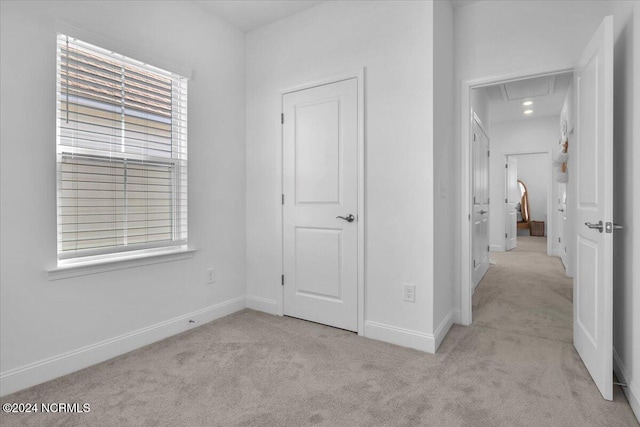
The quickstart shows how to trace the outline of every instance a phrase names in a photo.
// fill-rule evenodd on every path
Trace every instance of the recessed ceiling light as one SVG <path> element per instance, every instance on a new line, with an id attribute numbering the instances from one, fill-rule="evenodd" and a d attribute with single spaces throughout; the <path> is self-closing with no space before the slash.
<path id="1" fill-rule="evenodd" d="M 530 110 L 526 110 L 525 109 L 524 114 L 529 115 L 533 113 L 533 110 L 532 110 L 528 109 Z"/>
<path id="2" fill-rule="evenodd" d="M 525 101 L 524 103 L 523 101 L 523 106 L 529 106 L 533 104 L 533 101 Z"/>

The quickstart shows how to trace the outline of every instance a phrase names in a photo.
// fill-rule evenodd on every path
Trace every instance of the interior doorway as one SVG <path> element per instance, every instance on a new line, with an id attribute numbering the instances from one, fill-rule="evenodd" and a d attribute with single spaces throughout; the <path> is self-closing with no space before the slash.
<path id="1" fill-rule="evenodd" d="M 554 161 L 565 149 L 562 143 L 569 138 L 568 126 L 563 128 L 562 121 L 572 104 L 573 72 L 567 71 L 493 83 L 472 87 L 470 96 L 471 126 L 471 154 L 470 173 L 472 185 L 471 233 L 472 263 L 472 295 L 471 320 L 477 325 L 566 342 L 572 342 L 572 279 L 566 275 L 563 263 L 556 257 L 560 212 L 555 209 L 560 202 L 561 169 L 554 167 Z M 481 128 L 489 142 L 487 167 L 478 159 L 478 123 L 482 124 Z M 487 269 L 478 269 L 477 248 L 482 245 L 491 258 Z M 479 227 L 477 210 L 482 201 L 486 201 L 487 227 Z M 483 192 L 490 196 L 482 200 Z"/>
<path id="2" fill-rule="evenodd" d="M 363 334 L 364 330 L 364 152 L 364 118 L 363 113 L 364 85 L 363 72 L 359 71 L 330 79 L 297 86 L 282 92 L 282 152 L 282 196 L 280 201 L 282 217 L 282 298 L 280 304 L 280 314 L 299 318 Z"/>
<path id="3" fill-rule="evenodd" d="M 552 210 L 552 194 L 557 190 L 553 188 L 552 155 L 551 150 L 544 151 L 517 153 L 510 153 L 505 155 L 505 197 L 503 217 L 505 221 L 505 237 L 504 250 L 510 250 L 517 247 L 517 237 L 522 236 L 549 237 L 551 228 L 553 231 L 553 236 L 557 235 L 555 222 L 556 218 Z M 549 256 L 554 254 L 553 246 L 550 237 L 547 241 L 546 252 Z M 502 251 L 502 247 L 494 244 L 494 251 Z"/>
<path id="4" fill-rule="evenodd" d="M 558 203 L 567 200 L 560 200 L 558 185 L 561 181 L 559 170 L 554 164 L 563 148 L 562 141 L 568 139 L 574 124 L 567 125 L 566 120 L 571 114 L 573 98 L 573 69 L 565 69 L 546 73 L 467 83 L 468 96 L 463 96 L 462 103 L 463 118 L 462 135 L 468 135 L 467 145 L 463 144 L 462 155 L 463 168 L 462 205 L 469 206 L 469 216 L 462 218 L 461 248 L 462 252 L 461 324 L 472 324 L 472 298 L 475 282 L 473 275 L 473 231 L 472 227 L 474 163 L 472 147 L 473 141 L 472 125 L 476 118 L 482 123 L 489 140 L 489 168 L 490 172 L 489 187 L 489 246 L 492 253 L 506 250 L 505 234 L 509 237 L 505 212 L 505 199 L 508 199 L 505 172 L 507 156 L 546 153 L 548 174 L 546 218 L 532 218 L 546 222 L 544 226 L 547 237 L 547 255 L 557 254 L 558 250 Z M 571 242 L 562 237 L 563 243 L 570 252 Z M 570 193 L 570 187 L 565 185 L 564 194 Z M 570 233 L 569 227 L 565 227 L 565 234 Z M 570 257 L 567 253 L 567 266 Z"/>
<path id="5" fill-rule="evenodd" d="M 570 185 L 565 189 L 568 197 L 566 222 L 571 231 L 567 233 L 567 257 L 575 270 L 572 292 L 573 345 L 593 379 L 604 399 L 611 400 L 613 395 L 613 316 L 612 312 L 613 274 L 613 203 L 613 17 L 606 16 L 587 44 L 573 70 L 572 82 L 575 95 L 567 98 L 573 114 L 567 114 L 576 125 L 562 124 L 560 133 L 570 139 L 572 131 L 565 131 L 575 126 L 575 138 L 570 173 L 565 172 L 562 157 L 572 142 L 560 139 L 557 146 L 564 148 L 557 153 L 558 163 L 563 165 L 556 173 L 559 179 L 564 173 L 565 180 L 557 179 Z M 516 93 L 534 79 L 543 82 L 563 73 L 557 72 L 521 78 L 484 82 L 464 82 L 462 90 L 462 161 L 463 167 L 462 204 L 471 213 L 471 191 L 470 178 L 473 174 L 473 164 L 470 160 L 470 146 L 465 143 L 465 138 L 471 134 L 469 114 L 477 114 L 486 103 L 478 102 L 484 98 L 475 95 L 492 86 L 501 86 L 505 92 Z M 473 319 L 470 250 L 473 238 L 469 213 L 468 222 L 462 219 L 462 252 L 461 323 L 470 324 Z M 532 116 L 534 100 L 521 100 L 521 114 Z M 494 143 L 497 138 L 495 129 L 490 129 L 490 138 Z M 530 137 L 529 132 L 521 138 Z M 567 181 L 566 176 L 574 177 Z"/>

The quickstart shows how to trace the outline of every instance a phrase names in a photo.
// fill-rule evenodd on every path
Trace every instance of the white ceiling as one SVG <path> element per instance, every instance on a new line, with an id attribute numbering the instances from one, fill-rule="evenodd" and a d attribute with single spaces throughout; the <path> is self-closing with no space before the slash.
<path id="1" fill-rule="evenodd" d="M 249 32 L 257 28 L 264 26 L 318 5 L 327 0 L 192 0 L 196 3 L 200 5 L 220 18 L 239 28 L 245 32 Z M 482 0 L 450 0 L 454 8 L 462 7 Z"/>
<path id="2" fill-rule="evenodd" d="M 454 8 L 461 7 L 481 1 L 482 0 L 451 0 L 451 2 Z"/>
<path id="3" fill-rule="evenodd" d="M 559 117 L 568 88 L 572 80 L 572 72 L 567 73 L 521 80 L 490 86 L 484 88 L 489 98 L 490 119 L 492 123 L 541 117 L 555 116 Z M 523 107 L 523 101 L 534 101 L 531 106 Z M 528 109 L 534 110 L 532 114 L 526 116 L 523 112 Z"/>
<path id="4" fill-rule="evenodd" d="M 245 32 L 249 32 L 255 29 L 295 14 L 324 2 L 316 0 L 215 0 L 195 0 L 195 2 L 222 19 L 241 29 Z"/>

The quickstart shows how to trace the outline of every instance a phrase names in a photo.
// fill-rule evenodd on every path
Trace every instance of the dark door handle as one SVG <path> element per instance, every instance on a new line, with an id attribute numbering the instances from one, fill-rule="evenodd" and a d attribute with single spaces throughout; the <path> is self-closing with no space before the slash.
<path id="1" fill-rule="evenodd" d="M 597 229 L 601 234 L 603 231 L 604 226 L 602 221 L 598 221 L 600 222 L 596 224 L 594 224 L 590 222 L 585 222 L 585 224 L 588 228 L 593 229 Z"/>
<path id="2" fill-rule="evenodd" d="M 339 218 L 344 220 L 348 222 L 353 222 L 355 218 L 352 214 L 349 214 L 347 217 L 337 216 L 336 219 Z"/>

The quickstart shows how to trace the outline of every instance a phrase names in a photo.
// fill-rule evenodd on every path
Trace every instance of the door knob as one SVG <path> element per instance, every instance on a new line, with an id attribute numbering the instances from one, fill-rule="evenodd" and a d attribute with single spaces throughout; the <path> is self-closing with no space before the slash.
<path id="1" fill-rule="evenodd" d="M 601 221 L 598 222 L 600 223 L 594 224 L 590 222 L 585 222 L 585 224 L 588 228 L 593 229 L 597 229 L 601 234 L 603 231 L 603 227 L 604 229 L 603 222 Z"/>
<path id="2" fill-rule="evenodd" d="M 482 215 L 488 213 L 488 211 L 486 210 L 481 210 L 480 213 Z"/>
<path id="3" fill-rule="evenodd" d="M 352 214 L 350 214 L 346 217 L 340 216 L 335 217 L 337 218 L 335 219 L 339 218 L 344 220 L 348 222 L 353 222 L 355 218 Z"/>

